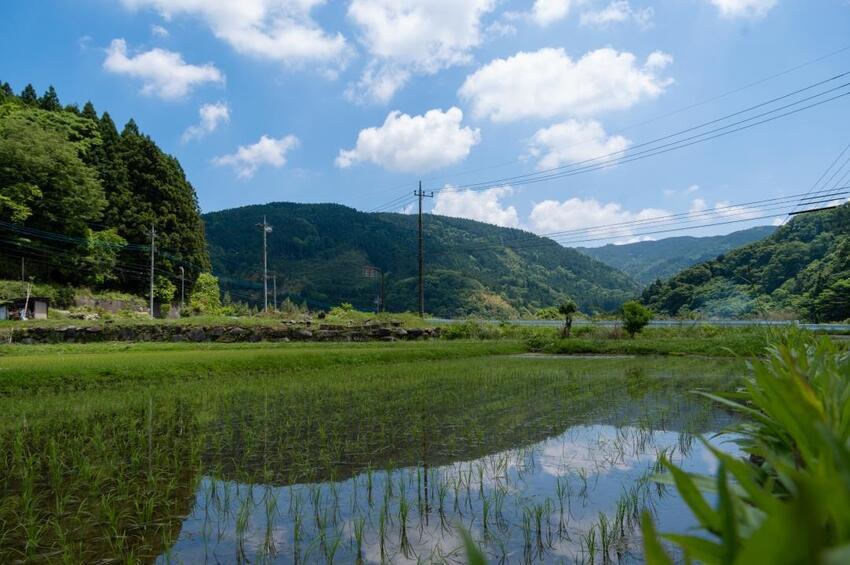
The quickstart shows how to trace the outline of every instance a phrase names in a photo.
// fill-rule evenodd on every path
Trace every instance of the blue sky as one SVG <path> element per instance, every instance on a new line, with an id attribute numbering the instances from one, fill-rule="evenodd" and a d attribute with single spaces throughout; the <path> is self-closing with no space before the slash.
<path id="1" fill-rule="evenodd" d="M 367 211 L 410 193 L 419 178 L 428 190 L 517 176 L 620 150 L 732 112 L 850 70 L 850 49 L 714 101 L 704 101 L 850 46 L 850 4 L 844 0 L 325 0 L 88 0 L 35 2 L 8 0 L 0 24 L 0 78 L 19 90 L 30 81 L 40 92 L 53 83 L 64 103 L 92 101 L 99 111 L 108 110 L 119 126 L 131 117 L 167 151 L 180 159 L 205 211 L 271 201 L 338 202 Z M 850 98 L 846 97 L 793 116 L 689 148 L 572 177 L 531 184 L 516 182 L 480 191 L 444 190 L 426 205 L 432 210 L 545 233 L 647 218 L 805 192 L 850 139 Z M 748 224 L 738 223 L 694 232 L 729 232 Z M 630 240 L 628 232 L 612 239 Z"/>

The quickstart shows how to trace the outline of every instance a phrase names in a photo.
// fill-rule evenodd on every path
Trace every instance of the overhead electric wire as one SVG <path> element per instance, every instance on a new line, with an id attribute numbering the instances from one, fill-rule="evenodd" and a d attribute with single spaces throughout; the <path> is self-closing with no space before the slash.
<path id="1" fill-rule="evenodd" d="M 664 119 L 743 91 L 812 65 L 850 50 L 850 45 L 846 45 L 839 48 L 762 78 L 702 100 L 640 122 L 609 132 L 613 136 Z M 484 170 L 498 168 L 520 162 L 523 159 L 514 159 L 502 163 L 454 173 L 423 178 L 422 181 L 429 182 L 435 180 L 463 176 Z M 390 192 L 399 188 L 415 187 L 415 183 L 406 183 L 393 188 L 384 190 L 380 193 Z M 570 147 L 585 145 L 593 141 L 592 139 L 587 139 Z"/>
<path id="2" fill-rule="evenodd" d="M 802 93 L 850 75 L 849 70 L 788 93 L 718 118 L 617 151 L 539 171 L 462 185 L 434 188 L 434 192 L 449 191 L 482 191 L 509 185 L 527 185 L 559 179 L 599 170 L 645 159 L 715 139 L 793 115 L 849 95 L 849 91 L 796 108 L 794 107 L 844 89 L 850 86 L 850 81 L 818 93 L 740 120 L 687 137 L 658 145 L 661 142 L 716 124 Z M 394 203 L 404 198 L 398 197 L 388 203 L 378 207 L 374 210 L 394 207 Z M 635 153 L 635 148 L 647 148 Z M 788 112 L 776 114 L 784 110 Z"/>
<path id="3" fill-rule="evenodd" d="M 709 219 L 714 216 L 721 217 L 735 213 L 746 212 L 756 214 L 766 210 L 784 209 L 793 203 L 801 202 L 800 194 L 778 197 L 735 204 L 729 204 L 703 210 L 682 212 L 649 218 L 603 224 L 553 232 L 534 234 L 530 232 L 525 232 L 512 238 L 503 238 L 499 244 L 491 244 L 496 247 L 503 244 L 508 246 L 515 241 L 535 240 L 540 237 L 556 241 L 566 238 L 593 236 L 599 232 L 611 234 L 607 237 L 614 239 L 619 236 L 628 236 L 632 233 L 621 233 L 626 230 L 654 228 L 667 225 L 680 225 L 686 222 L 691 224 L 696 220 Z M 808 199 L 820 202 L 821 196 L 809 196 Z M 845 190 L 839 194 L 850 194 L 849 190 Z M 850 189 L 850 186 L 845 186 L 844 189 Z M 460 247 L 455 249 L 463 249 L 464 245 Z M 476 243 L 469 246 L 475 247 Z"/>
<path id="4" fill-rule="evenodd" d="M 410 194 L 404 194 L 390 201 L 369 210 L 370 213 L 385 211 L 402 208 L 407 205 L 416 201 L 416 197 Z"/>
<path id="5" fill-rule="evenodd" d="M 637 229 L 648 229 L 665 228 L 671 226 L 686 226 L 699 223 L 714 218 L 739 217 L 754 217 L 754 214 L 761 214 L 768 212 L 784 213 L 789 207 L 788 202 L 771 206 L 741 209 L 736 211 L 724 212 L 704 211 L 709 212 L 698 217 L 691 218 L 687 217 L 671 222 L 662 222 L 654 225 L 650 224 L 638 227 Z M 568 242 L 577 237 L 604 236 L 608 239 L 622 237 L 628 237 L 634 235 L 630 228 L 621 228 L 616 230 L 590 230 L 572 235 L 548 237 L 560 243 Z M 811 201 L 809 205 L 818 205 L 831 202 L 831 199 Z"/>
<path id="6" fill-rule="evenodd" d="M 588 227 L 565 230 L 539 234 L 543 237 L 552 237 L 579 232 L 584 232 L 590 230 L 609 229 L 614 227 L 631 226 L 661 221 L 683 217 L 693 217 L 695 211 L 686 211 L 666 215 L 614 223 L 604 224 Z M 761 205 L 767 205 L 780 202 L 795 201 L 803 201 L 808 195 L 793 194 L 795 195 L 782 196 L 740 203 L 726 205 L 699 211 L 695 213 L 704 214 L 722 212 L 741 208 L 752 207 L 758 208 Z"/>
<path id="7" fill-rule="evenodd" d="M 471 244 L 467 246 L 456 246 L 449 250 L 433 252 L 429 255 L 441 255 L 451 252 L 466 251 L 481 251 L 506 247 L 514 249 L 546 245 L 553 243 L 566 246 L 573 244 L 636 237 L 677 231 L 694 230 L 721 225 L 772 218 L 785 213 L 789 206 L 799 202 L 799 194 L 753 202 L 761 204 L 756 206 L 743 204 L 723 206 L 696 212 L 684 212 L 656 218 L 586 227 L 547 234 L 534 234 L 527 231 L 518 237 L 493 243 Z M 808 206 L 831 203 L 836 194 L 850 194 L 850 186 L 843 186 L 845 190 L 824 196 L 811 196 L 807 202 Z M 724 221 L 708 221 L 713 219 L 724 219 Z M 650 231 L 633 231 L 637 229 Z"/>
<path id="8" fill-rule="evenodd" d="M 481 190 L 513 184 L 523 185 L 555 179 L 618 165 L 665 153 L 714 139 L 792 115 L 835 100 L 850 95 L 849 91 L 799 108 L 752 123 L 746 123 L 764 117 L 850 86 L 850 81 L 839 86 L 748 118 L 692 136 L 640 151 L 634 154 L 627 154 L 637 147 L 645 147 L 656 143 L 725 119 L 740 112 L 696 126 L 621 150 L 561 166 L 526 174 L 439 189 L 433 190 Z M 622 154 L 623 158 L 611 159 Z M 736 126 L 742 126 L 735 129 L 728 130 Z M 839 76 L 849 75 L 849 72 Z"/>

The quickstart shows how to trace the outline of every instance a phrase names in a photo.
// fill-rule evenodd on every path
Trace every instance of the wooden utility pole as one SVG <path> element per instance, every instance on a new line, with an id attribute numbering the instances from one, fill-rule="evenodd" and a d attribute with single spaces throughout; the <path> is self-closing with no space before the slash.
<path id="1" fill-rule="evenodd" d="M 422 189 L 422 184 L 419 180 L 419 189 L 414 193 L 418 198 L 418 260 L 419 282 L 419 317 L 424 318 L 425 309 L 424 302 L 424 246 L 423 223 L 423 198 L 428 197 L 430 198 L 434 196 L 433 192 L 426 194 Z"/>
<path id="2" fill-rule="evenodd" d="M 150 262 L 150 286 L 149 309 L 150 318 L 154 319 L 154 277 L 155 255 L 155 224 L 151 224 Z"/>
<path id="3" fill-rule="evenodd" d="M 385 312 L 385 274 L 382 269 L 380 272 L 380 294 L 379 313 Z"/>
<path id="4" fill-rule="evenodd" d="M 261 228 L 263 232 L 263 270 L 264 292 L 264 312 L 268 312 L 268 276 L 267 253 L 267 234 L 272 232 L 272 226 L 267 223 L 265 215 L 262 224 L 257 224 L 257 227 Z"/>

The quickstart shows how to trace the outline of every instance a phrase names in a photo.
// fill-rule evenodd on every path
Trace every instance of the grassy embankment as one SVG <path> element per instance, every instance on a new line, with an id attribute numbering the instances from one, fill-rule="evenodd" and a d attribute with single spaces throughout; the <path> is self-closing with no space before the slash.
<path id="1" fill-rule="evenodd" d="M 497 347 L 517 352 L 524 351 L 553 354 L 692 355 L 719 357 L 745 356 L 750 357 L 760 355 L 769 341 L 783 330 L 775 328 L 757 327 L 728 328 L 706 325 L 671 328 L 648 328 L 631 338 L 618 328 L 588 325 L 575 328 L 571 338 L 561 338 L 559 329 L 548 327 L 525 327 L 508 324 L 495 324 L 471 320 L 462 323 L 445 325 L 441 328 L 443 339 L 448 341 L 465 340 L 502 343 Z M 102 320 L 88 321 L 60 319 L 25 322 L 0 322 L 0 344 L 7 342 L 11 332 L 23 327 L 51 326 L 56 327 L 71 325 L 79 327 L 104 325 L 142 325 L 239 326 L 247 328 L 262 326 L 278 327 L 282 324 L 305 324 L 304 320 L 291 320 L 277 316 L 233 317 L 191 317 L 174 320 L 158 320 L 117 318 L 107 321 Z M 312 321 L 312 326 L 325 325 L 354 326 L 364 324 L 379 324 L 400 323 L 404 327 L 425 327 L 426 323 L 413 314 L 383 314 L 379 316 L 358 312 L 345 312 Z M 92 344 L 88 346 L 59 345 L 49 350 L 80 351 L 112 350 L 126 345 Z M 152 344 L 153 349 L 203 348 L 214 352 L 216 346 L 200 345 L 174 346 Z M 0 345 L 0 356 L 16 350 L 4 345 Z M 272 346 L 259 344 L 246 347 L 263 350 Z"/>
<path id="2" fill-rule="evenodd" d="M 460 324 L 444 327 L 443 336 L 447 339 L 461 338 L 470 339 L 521 340 L 529 352 L 549 354 L 657 355 L 670 356 L 753 357 L 761 355 L 768 343 L 787 330 L 781 328 L 757 327 L 728 328 L 708 325 L 695 325 L 672 328 L 646 328 L 632 339 L 622 329 L 590 325 L 574 328 L 571 338 L 562 338 L 558 329 L 521 327 L 509 325 L 484 324 L 470 321 Z"/>
<path id="3" fill-rule="evenodd" d="M 43 558 L 83 561 L 112 556 L 130 562 L 155 556 L 173 543 L 183 517 L 193 505 L 193 494 L 202 476 L 281 484 L 343 478 L 368 469 L 465 460 L 559 434 L 569 425 L 598 422 L 675 423 L 686 392 L 692 389 L 729 390 L 741 372 L 738 361 L 720 361 L 695 372 L 686 359 L 537 360 L 503 356 L 524 350 L 521 341 L 501 341 L 376 344 L 257 344 L 247 345 L 101 344 L 90 346 L 12 346 L 0 359 L 0 553 L 0 561 Z"/>

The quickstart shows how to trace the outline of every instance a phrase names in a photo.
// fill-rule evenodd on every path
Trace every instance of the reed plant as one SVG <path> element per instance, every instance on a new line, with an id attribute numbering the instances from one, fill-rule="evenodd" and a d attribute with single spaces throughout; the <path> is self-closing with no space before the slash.
<path id="1" fill-rule="evenodd" d="M 704 394 L 724 407 L 741 413 L 746 419 L 726 430 L 744 457 L 729 454 L 704 442 L 719 463 L 714 477 L 690 475 L 666 458 L 663 463 L 669 474 L 661 479 L 672 483 L 697 520 L 705 535 L 665 534 L 661 537 L 690 559 L 708 563 L 850 563 L 850 355 L 827 338 L 816 339 L 799 331 L 779 337 L 765 358 L 751 362 L 751 373 L 739 391 L 729 394 Z M 653 564 L 673 563 L 658 537 L 650 516 L 643 516 L 646 560 Z"/>

